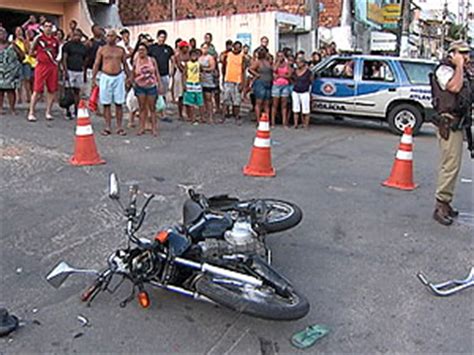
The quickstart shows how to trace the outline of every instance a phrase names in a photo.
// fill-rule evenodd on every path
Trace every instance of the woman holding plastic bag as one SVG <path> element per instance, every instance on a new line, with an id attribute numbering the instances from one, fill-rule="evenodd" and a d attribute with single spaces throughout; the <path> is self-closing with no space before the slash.
<path id="1" fill-rule="evenodd" d="M 145 124 L 148 116 L 151 120 L 152 135 L 156 136 L 158 135 L 155 103 L 158 95 L 158 87 L 161 83 L 157 64 L 154 58 L 150 57 L 148 54 L 148 46 L 144 43 L 139 43 L 137 50 L 137 55 L 133 62 L 133 69 L 132 71 L 135 95 L 138 99 L 140 120 L 137 135 L 143 135 L 145 132 Z"/>

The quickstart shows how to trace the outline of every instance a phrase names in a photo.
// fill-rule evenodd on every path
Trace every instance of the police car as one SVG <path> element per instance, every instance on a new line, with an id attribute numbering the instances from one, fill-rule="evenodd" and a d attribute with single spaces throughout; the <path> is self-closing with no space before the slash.
<path id="1" fill-rule="evenodd" d="M 311 104 L 312 112 L 337 116 L 347 116 L 359 118 L 380 119 L 388 122 L 390 130 L 396 134 L 401 134 L 406 126 L 412 126 L 416 135 L 424 121 L 430 121 L 434 113 L 431 101 L 431 89 L 429 79 L 429 75 L 437 65 L 434 61 L 383 56 L 361 55 L 351 56 L 333 56 L 318 64 L 313 70 L 315 77 L 312 86 Z"/>

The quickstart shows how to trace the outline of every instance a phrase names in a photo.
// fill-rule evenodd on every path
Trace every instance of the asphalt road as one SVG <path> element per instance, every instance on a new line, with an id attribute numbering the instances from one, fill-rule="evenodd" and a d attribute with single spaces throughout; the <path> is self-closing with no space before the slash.
<path id="1" fill-rule="evenodd" d="M 74 124 L 58 118 L 52 122 L 29 123 L 22 117 L 4 116 L 0 118 L 1 160 L 1 274 L 0 304 L 25 321 L 25 325 L 9 337 L 0 339 L 0 353 L 136 353 L 263 354 L 299 352 L 288 342 L 292 334 L 312 324 L 324 324 L 331 328 L 330 334 L 304 353 L 473 353 L 473 289 L 445 298 L 438 298 L 429 293 L 415 276 L 421 269 L 434 281 L 465 277 L 472 264 L 473 163 L 465 154 L 455 205 L 466 215 L 449 229 L 431 220 L 437 151 L 433 129 L 427 126 L 415 140 L 414 160 L 416 191 L 406 192 L 381 187 L 381 183 L 389 174 L 399 139 L 379 124 L 350 121 L 317 120 L 308 131 L 276 129 L 272 132 L 274 165 L 278 176 L 270 180 L 244 177 L 240 170 L 246 162 L 255 133 L 255 126 L 246 122 L 241 128 L 231 123 L 213 126 L 192 126 L 178 122 L 161 123 L 160 138 L 128 136 L 96 137 L 98 148 L 107 165 L 75 168 L 66 162 L 73 150 Z M 119 305 L 128 288 L 115 295 L 102 294 L 89 309 L 79 301 L 79 295 L 91 280 L 79 277 L 69 279 L 58 291 L 45 283 L 44 276 L 57 262 L 64 259 L 76 266 L 99 268 L 105 265 L 105 258 L 118 246 L 124 243 L 120 213 L 106 195 L 109 172 L 118 172 L 123 186 L 137 181 L 144 191 L 156 193 L 159 198 L 151 204 L 142 236 L 152 237 L 159 227 L 181 220 L 181 205 L 186 197 L 182 185 L 193 185 L 206 194 L 230 193 L 244 198 L 269 196 L 294 201 L 304 210 L 304 219 L 296 229 L 269 238 L 274 264 L 311 302 L 311 311 L 305 318 L 292 322 L 277 322 L 261 320 L 163 291 L 150 291 L 152 304 L 148 310 L 141 309 L 135 301 L 123 310 Z M 77 315 L 84 315 L 89 321 L 88 327 L 82 327 Z M 94 128 L 97 133 L 102 127 L 102 119 L 94 118 Z"/>

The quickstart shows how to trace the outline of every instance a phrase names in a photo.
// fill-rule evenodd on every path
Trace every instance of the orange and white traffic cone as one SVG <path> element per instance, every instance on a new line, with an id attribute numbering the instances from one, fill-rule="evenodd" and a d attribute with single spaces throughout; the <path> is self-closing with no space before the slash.
<path id="1" fill-rule="evenodd" d="M 106 162 L 100 158 L 96 146 L 92 126 L 86 106 L 85 100 L 81 100 L 78 107 L 78 115 L 76 128 L 75 149 L 74 154 L 69 161 L 72 165 L 78 166 L 89 165 L 96 165 L 103 164 Z"/>
<path id="2" fill-rule="evenodd" d="M 391 173 L 388 179 L 381 184 L 385 186 L 405 190 L 412 190 L 417 187 L 413 180 L 413 144 L 412 127 L 406 127 L 399 146 Z"/>
<path id="3" fill-rule="evenodd" d="M 256 136 L 252 150 L 250 155 L 249 162 L 243 169 L 244 175 L 262 177 L 274 177 L 276 174 L 275 170 L 272 166 L 271 155 L 270 125 L 268 115 L 264 113 L 260 119 Z"/>

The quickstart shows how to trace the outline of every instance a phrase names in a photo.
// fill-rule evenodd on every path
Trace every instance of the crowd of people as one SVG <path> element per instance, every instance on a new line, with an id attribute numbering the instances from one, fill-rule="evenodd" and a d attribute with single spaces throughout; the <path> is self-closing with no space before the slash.
<path id="1" fill-rule="evenodd" d="M 36 106 L 46 89 L 46 120 L 53 119 L 52 109 L 55 99 L 59 99 L 66 119 L 72 119 L 77 116 L 79 99 L 83 96 L 88 97 L 95 86 L 99 87 L 99 100 L 105 121 L 104 135 L 112 134 L 112 106 L 115 106 L 116 134 L 125 135 L 126 131 L 123 122 L 123 106 L 128 106 L 129 116 L 128 128 L 134 128 L 138 117 L 137 135 L 141 135 L 150 130 L 153 135 L 158 135 L 158 118 L 164 119 L 167 98 L 177 104 L 179 119 L 195 124 L 203 123 L 214 124 L 233 118 L 238 125 L 242 123 L 241 110 L 242 102 L 247 101 L 251 106 L 257 120 L 265 112 L 271 119 L 271 125 L 275 126 L 278 117 L 284 127 L 288 127 L 293 117 L 293 128 L 308 127 L 310 110 L 310 91 L 313 78 L 311 69 L 326 56 L 336 54 L 336 45 L 333 43 L 312 54 L 310 60 L 306 58 L 304 51 L 294 53 L 288 48 L 273 54 L 268 49 L 269 41 L 267 37 L 262 37 L 258 48 L 250 53 L 250 47 L 238 41 L 227 40 L 223 53 L 217 53 L 211 32 L 206 34 L 200 47 L 194 38 L 189 40 L 177 39 L 172 47 L 167 44 L 167 33 L 163 30 L 158 31 L 155 39 L 149 34 L 140 34 L 133 46 L 128 29 L 106 31 L 98 25 L 91 26 L 92 37 L 88 38 L 73 19 L 66 34 L 45 17 L 31 16 L 26 23 L 16 28 L 10 36 L 0 24 L 0 106 L 3 111 L 4 95 L 8 98 L 9 110 L 15 115 L 16 102 L 29 102 L 27 119 L 32 122 L 37 120 Z M 63 98 L 66 94 L 73 99 L 69 103 Z"/>

